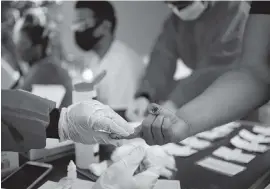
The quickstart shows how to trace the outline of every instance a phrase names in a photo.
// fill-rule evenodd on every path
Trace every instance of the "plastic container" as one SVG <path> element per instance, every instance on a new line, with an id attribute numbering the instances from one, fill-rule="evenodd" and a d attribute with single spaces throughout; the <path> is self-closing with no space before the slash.
<path id="1" fill-rule="evenodd" d="M 76 166 L 73 161 L 70 161 L 70 162 L 67 169 L 67 177 L 62 178 L 58 183 L 58 187 L 55 189 L 76 189 L 73 186 L 77 179 L 77 170 Z"/>

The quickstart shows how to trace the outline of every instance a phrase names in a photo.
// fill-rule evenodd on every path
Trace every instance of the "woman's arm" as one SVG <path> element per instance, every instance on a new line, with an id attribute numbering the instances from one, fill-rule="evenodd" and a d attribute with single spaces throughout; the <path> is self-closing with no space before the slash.
<path id="1" fill-rule="evenodd" d="M 222 124 L 241 118 L 251 111 L 269 100 L 270 94 L 269 90 L 270 78 L 269 53 L 270 51 L 270 15 L 265 15 L 256 13 L 256 15 L 251 14 L 246 27 L 244 38 L 242 63 L 240 68 L 226 73 L 218 79 L 201 95 L 178 110 L 177 114 L 190 124 L 194 133 L 197 133 Z"/>

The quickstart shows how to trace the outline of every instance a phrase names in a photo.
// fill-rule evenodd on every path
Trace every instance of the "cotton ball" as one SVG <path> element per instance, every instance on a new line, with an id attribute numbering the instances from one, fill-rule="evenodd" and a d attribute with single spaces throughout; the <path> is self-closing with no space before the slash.
<path id="1" fill-rule="evenodd" d="M 134 138 L 136 139 L 127 140 L 123 143 L 126 143 L 120 147 L 116 148 L 111 157 L 111 160 L 114 162 L 116 162 L 123 158 L 125 156 L 129 154 L 135 147 L 142 146 L 146 149 L 148 148 L 148 146 L 144 140 L 140 138 Z"/>
<path id="2" fill-rule="evenodd" d="M 157 146 L 150 146 L 150 148 L 148 148 L 146 152 L 146 156 L 144 160 L 142 165 L 144 170 L 150 167 L 157 167 L 159 171 L 159 173 L 156 173 L 167 178 L 171 178 L 173 174 L 172 170 L 176 169 L 175 167 L 176 165 L 174 157 L 165 152 L 163 148 L 161 146 Z"/>

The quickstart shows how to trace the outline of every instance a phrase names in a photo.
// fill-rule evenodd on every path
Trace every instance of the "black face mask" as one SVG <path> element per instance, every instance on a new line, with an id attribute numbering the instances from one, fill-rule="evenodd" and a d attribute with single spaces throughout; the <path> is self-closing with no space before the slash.
<path id="1" fill-rule="evenodd" d="M 75 34 L 75 40 L 77 44 L 81 49 L 85 51 L 89 51 L 101 40 L 102 36 L 99 37 L 95 37 L 94 38 L 93 33 L 96 28 L 97 27 L 92 27 L 94 28 L 89 28 L 84 31 L 76 31 Z"/>

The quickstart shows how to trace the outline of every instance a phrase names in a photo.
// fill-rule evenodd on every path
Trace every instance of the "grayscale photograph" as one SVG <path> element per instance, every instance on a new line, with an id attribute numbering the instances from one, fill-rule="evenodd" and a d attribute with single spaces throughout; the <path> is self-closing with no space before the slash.
<path id="1" fill-rule="evenodd" d="M 116 1 L 42 0 L 1 0 L 1 189 L 270 189 L 270 1 L 240 1 L 191 0 L 187 1 L 139 0 Z"/>

